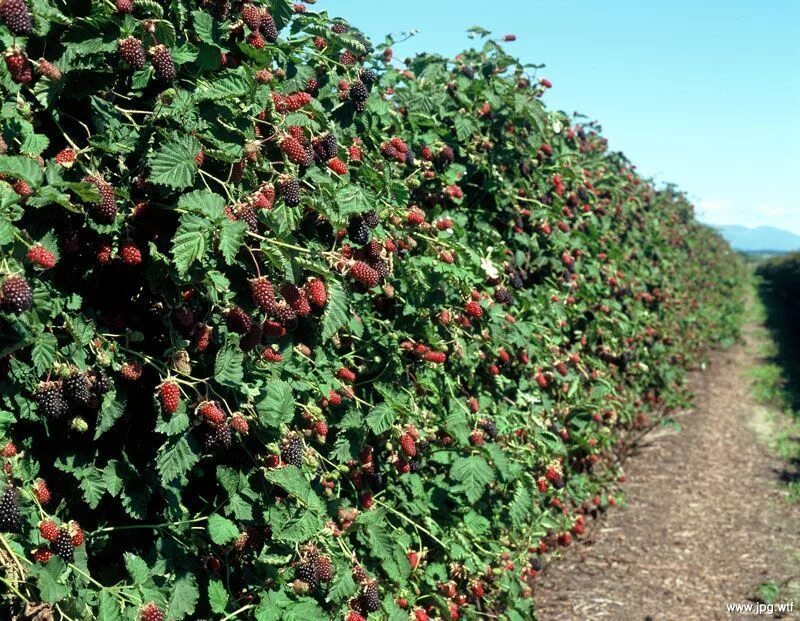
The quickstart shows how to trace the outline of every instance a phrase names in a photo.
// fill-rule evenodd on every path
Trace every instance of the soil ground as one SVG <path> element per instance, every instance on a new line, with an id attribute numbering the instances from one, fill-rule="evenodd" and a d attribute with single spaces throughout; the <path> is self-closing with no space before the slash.
<path id="1" fill-rule="evenodd" d="M 776 603 L 795 599 L 795 612 L 782 618 L 800 618 L 798 555 L 800 551 L 800 505 L 788 503 L 785 483 L 787 475 L 796 477 L 766 443 L 775 418 L 751 396 L 749 371 L 759 364 L 765 335 L 762 327 L 751 322 L 745 330 L 744 343 L 713 353 L 707 369 L 692 374 L 692 387 L 696 396 L 695 409 L 673 416 L 682 429 L 664 426 L 651 432 L 626 464 L 625 507 L 611 510 L 595 524 L 586 538 L 565 550 L 564 557 L 551 563 L 540 577 L 536 594 L 538 621 L 584 620 L 661 621 L 774 618 L 770 614 L 758 617 L 726 612 L 726 605 L 752 601 L 762 583 L 773 581 L 782 587 Z"/>

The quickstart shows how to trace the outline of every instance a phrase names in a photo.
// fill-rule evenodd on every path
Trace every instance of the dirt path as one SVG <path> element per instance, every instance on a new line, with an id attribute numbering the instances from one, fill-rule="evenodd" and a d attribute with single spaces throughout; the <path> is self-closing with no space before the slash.
<path id="1" fill-rule="evenodd" d="M 541 577 L 537 595 L 539 621 L 581 620 L 664 621 L 773 618 L 727 613 L 725 603 L 746 603 L 755 593 L 758 585 L 772 578 L 779 583 L 797 575 L 797 554 L 800 549 L 800 509 L 784 500 L 785 490 L 779 486 L 777 474 L 784 467 L 757 437 L 757 429 L 765 424 L 765 410 L 750 396 L 747 370 L 757 363 L 758 327 L 750 325 L 745 344 L 714 354 L 709 370 L 692 375 L 697 409 L 675 416 L 683 430 L 655 429 L 625 466 L 627 507 L 609 512 L 583 544 L 568 549 L 564 558 L 551 564 Z M 800 618 L 800 601 L 795 601 L 796 612 L 788 618 Z"/>

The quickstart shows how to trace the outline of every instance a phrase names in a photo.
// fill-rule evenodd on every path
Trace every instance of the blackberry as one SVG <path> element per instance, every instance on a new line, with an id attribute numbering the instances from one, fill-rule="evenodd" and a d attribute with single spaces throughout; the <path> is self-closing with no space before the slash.
<path id="1" fill-rule="evenodd" d="M 155 70 L 156 77 L 160 80 L 165 82 L 169 82 L 175 79 L 176 73 L 174 62 L 171 54 L 169 50 L 166 46 L 160 44 L 153 47 L 149 50 L 152 65 Z"/>
<path id="2" fill-rule="evenodd" d="M 66 562 L 69 563 L 73 562 L 74 558 L 74 543 L 68 529 L 62 527 L 59 531 L 58 535 L 51 545 L 53 551 Z"/>
<path id="3" fill-rule="evenodd" d="M 0 499 L 0 531 L 5 532 L 19 532 L 21 525 L 21 521 L 19 509 L 17 502 L 17 491 L 15 487 L 8 486 Z"/>
<path id="4" fill-rule="evenodd" d="M 281 459 L 285 464 L 292 465 L 299 467 L 302 465 L 303 447 L 302 441 L 297 435 L 293 434 L 286 437 L 281 444 L 280 449 Z"/>
<path id="5" fill-rule="evenodd" d="M 486 434 L 491 440 L 495 440 L 498 434 L 498 433 L 495 421 L 491 419 L 483 419 L 477 424 Z"/>
<path id="6" fill-rule="evenodd" d="M 119 41 L 119 53 L 124 62 L 134 69 L 142 69 L 146 62 L 146 55 L 142 42 L 133 37 L 128 37 Z"/>
<path id="7" fill-rule="evenodd" d="M 89 210 L 89 214 L 94 221 L 101 224 L 108 224 L 113 223 L 117 213 L 116 201 L 113 187 L 108 183 L 98 177 L 86 177 L 82 181 L 94 184 L 100 196 L 100 202 L 91 204 Z"/>
<path id="8" fill-rule="evenodd" d="M 473 67 L 469 66 L 463 66 L 461 69 L 461 73 L 466 77 L 471 80 L 474 79 L 475 75 L 475 71 Z"/>
<path id="9" fill-rule="evenodd" d="M 370 475 L 370 488 L 374 491 L 379 491 L 383 489 L 385 485 L 385 478 L 382 472 L 375 472 Z"/>
<path id="10" fill-rule="evenodd" d="M 529 562 L 531 569 L 535 571 L 541 571 L 542 567 L 542 565 L 541 561 L 539 557 L 530 557 Z"/>
<path id="11" fill-rule="evenodd" d="M 207 430 L 204 439 L 204 447 L 207 452 L 219 451 L 230 447 L 232 440 L 232 434 L 229 426 L 223 423 L 213 426 Z"/>
<path id="12" fill-rule="evenodd" d="M 276 318 L 281 325 L 286 328 L 291 328 L 297 323 L 297 313 L 289 305 L 283 302 L 276 307 L 275 314 Z"/>
<path id="13" fill-rule="evenodd" d="M 247 333 L 242 336 L 239 343 L 241 349 L 246 352 L 251 351 L 260 344 L 263 336 L 263 329 L 260 323 L 255 323 Z"/>
<path id="14" fill-rule="evenodd" d="M 374 258 L 367 263 L 376 271 L 380 278 L 385 278 L 389 275 L 388 266 L 384 261 L 379 258 Z"/>
<path id="15" fill-rule="evenodd" d="M 366 108 L 366 104 L 368 97 L 368 90 L 365 84 L 359 80 L 350 85 L 349 93 L 349 97 L 354 105 L 357 112 L 363 112 Z"/>
<path id="16" fill-rule="evenodd" d="M 511 295 L 506 288 L 502 287 L 497 287 L 494 293 L 494 297 L 497 302 L 501 304 L 507 305 L 512 303 L 513 299 Z"/>
<path id="17" fill-rule="evenodd" d="M 24 36 L 32 33 L 32 22 L 29 10 L 24 0 L 4 0 L 0 5 L 0 18 L 14 35 L 20 35 Z"/>
<path id="18" fill-rule="evenodd" d="M 406 165 L 411 166 L 415 165 L 415 153 L 411 150 L 410 149 L 406 152 L 405 157 L 405 161 Z"/>
<path id="19" fill-rule="evenodd" d="M 276 24 L 271 14 L 265 11 L 262 16 L 261 31 L 267 42 L 274 43 L 277 41 L 278 35 Z"/>
<path id="20" fill-rule="evenodd" d="M 315 563 L 309 561 L 298 564 L 295 568 L 295 578 L 303 581 L 313 588 L 318 585 L 317 573 Z"/>
<path id="21" fill-rule="evenodd" d="M 97 395 L 102 395 L 107 393 L 111 388 L 111 384 L 110 379 L 107 374 L 101 371 L 97 371 L 94 376 L 94 380 L 93 385 L 94 390 Z"/>
<path id="22" fill-rule="evenodd" d="M 290 207 L 294 207 L 300 205 L 301 192 L 299 180 L 291 178 L 293 179 L 288 179 L 281 182 L 280 187 L 281 194 L 286 205 Z"/>
<path id="23" fill-rule="evenodd" d="M 413 460 L 409 461 L 409 468 L 410 472 L 414 473 L 418 472 L 421 468 L 421 464 L 420 464 L 419 460 Z"/>
<path id="24" fill-rule="evenodd" d="M 371 230 L 377 227 L 379 223 L 379 219 L 377 213 L 373 210 L 362 214 L 364 221 Z"/>
<path id="25" fill-rule="evenodd" d="M 67 378 L 62 381 L 62 391 L 65 398 L 71 405 L 79 407 L 84 407 L 89 405 L 91 401 L 91 394 L 89 388 L 89 383 L 85 374 L 75 371 Z"/>
<path id="26" fill-rule="evenodd" d="M 334 135 L 329 133 L 314 140 L 313 143 L 313 147 L 317 161 L 325 162 L 337 156 L 338 151 L 338 143 L 337 139 Z"/>
<path id="27" fill-rule="evenodd" d="M 61 382 L 52 381 L 40 383 L 34 398 L 39 408 L 47 418 L 54 419 L 61 417 L 68 411 L 68 406 L 62 393 Z"/>
<path id="28" fill-rule="evenodd" d="M 343 34 L 348 32 L 349 28 L 346 23 L 340 22 L 335 22 L 331 27 L 331 31 L 337 34 Z"/>
<path id="29" fill-rule="evenodd" d="M 16 275 L 12 275 L 5 279 L 2 286 L 2 296 L 0 296 L 0 307 L 5 311 L 17 314 L 21 313 L 31 308 L 33 304 L 33 297 L 31 287 L 24 277 Z"/>
<path id="30" fill-rule="evenodd" d="M 332 577 L 332 566 L 330 558 L 326 556 L 320 556 L 317 561 L 316 568 L 316 575 L 319 582 L 327 583 L 331 581 Z"/>
<path id="31" fill-rule="evenodd" d="M 237 306 L 233 306 L 227 311 L 226 318 L 226 324 L 229 329 L 230 330 L 239 334 L 245 334 L 250 331 L 253 324 L 252 319 L 249 314 L 239 307 Z"/>
<path id="32" fill-rule="evenodd" d="M 367 612 L 377 612 L 380 608 L 380 597 L 378 587 L 376 581 L 369 581 L 364 587 L 362 592 L 361 599 Z"/>
<path id="33" fill-rule="evenodd" d="M 370 233 L 370 228 L 361 216 L 355 216 L 350 219 L 348 227 L 348 237 L 354 244 L 363 245 L 369 241 Z"/>
<path id="34" fill-rule="evenodd" d="M 257 7 L 249 3 L 247 3 L 241 10 L 241 15 L 243 20 L 252 31 L 256 31 L 260 28 L 263 17 L 263 12 Z"/>
<path id="35" fill-rule="evenodd" d="M 251 205 L 242 205 L 236 212 L 236 217 L 240 220 L 246 223 L 249 231 L 254 233 L 258 233 L 258 221 L 256 212 Z"/>
<path id="36" fill-rule="evenodd" d="M 377 73 L 373 70 L 369 69 L 362 69 L 359 74 L 360 80 L 366 85 L 368 89 L 371 89 L 374 84 L 378 82 L 378 77 Z"/>

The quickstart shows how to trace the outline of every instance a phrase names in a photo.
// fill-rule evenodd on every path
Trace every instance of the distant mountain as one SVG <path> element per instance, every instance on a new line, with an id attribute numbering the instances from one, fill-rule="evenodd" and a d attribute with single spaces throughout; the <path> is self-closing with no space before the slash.
<path id="1" fill-rule="evenodd" d="M 767 252 L 774 253 L 800 251 L 800 235 L 778 228 L 765 226 L 752 228 L 736 225 L 720 225 L 714 227 L 731 245 L 735 250 L 746 252 Z"/>

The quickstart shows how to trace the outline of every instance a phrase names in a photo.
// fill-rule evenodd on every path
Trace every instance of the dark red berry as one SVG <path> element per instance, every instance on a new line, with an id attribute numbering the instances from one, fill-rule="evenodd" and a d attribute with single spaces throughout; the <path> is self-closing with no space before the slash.
<path id="1" fill-rule="evenodd" d="M 165 82 L 169 82 L 175 79 L 176 73 L 174 62 L 171 54 L 169 50 L 166 46 L 160 44 L 150 48 L 149 53 L 151 62 L 155 70 L 156 77 L 160 80 Z"/>
<path id="2" fill-rule="evenodd" d="M 180 401 L 180 397 L 181 395 L 179 386 L 173 382 L 169 381 L 161 384 L 158 391 L 160 401 L 162 408 L 165 413 L 171 414 L 177 411 Z"/>
<path id="3" fill-rule="evenodd" d="M 32 22 L 30 13 L 25 0 L 3 0 L 0 3 L 0 20 L 2 20 L 13 34 L 24 36 L 32 33 Z"/>
<path id="4" fill-rule="evenodd" d="M 139 69 L 143 68 L 146 62 L 146 57 L 143 45 L 139 40 L 133 37 L 129 37 L 119 41 L 119 51 L 122 58 L 128 65 L 135 69 Z"/>
<path id="5" fill-rule="evenodd" d="M 21 313 L 31 308 L 33 304 L 33 299 L 32 290 L 28 282 L 23 276 L 17 275 L 13 275 L 7 277 L 3 283 L 2 288 L 2 297 L 0 301 L 0 308 L 5 311 L 17 314 Z"/>

